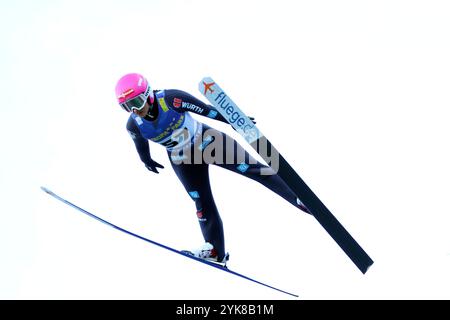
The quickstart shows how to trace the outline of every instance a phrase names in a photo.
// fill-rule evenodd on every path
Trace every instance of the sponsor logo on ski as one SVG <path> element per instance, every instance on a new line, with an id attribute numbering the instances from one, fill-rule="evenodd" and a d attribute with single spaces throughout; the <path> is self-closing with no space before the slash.
<path id="1" fill-rule="evenodd" d="M 255 148 L 259 148 L 258 152 L 270 166 L 270 168 L 263 168 L 260 173 L 262 175 L 272 175 L 273 171 L 277 172 L 279 167 L 279 153 L 273 148 L 268 149 L 267 140 L 264 139 L 262 134 L 255 125 L 252 120 L 247 117 L 239 108 L 211 78 L 205 77 L 199 84 L 199 89 L 205 96 L 208 100 L 215 108 L 238 133 L 250 144 L 258 143 L 258 146 L 252 146 Z M 207 86 L 214 84 L 214 89 L 211 93 L 207 91 Z M 266 153 L 263 155 L 260 153 L 265 151 Z"/>
<path id="2" fill-rule="evenodd" d="M 245 139 L 250 143 L 254 141 L 259 138 L 260 134 L 258 129 L 254 126 L 253 122 L 249 119 L 237 108 L 223 91 L 216 95 L 214 100 L 219 108 L 225 111 L 223 114 L 234 128 L 242 131 Z"/>

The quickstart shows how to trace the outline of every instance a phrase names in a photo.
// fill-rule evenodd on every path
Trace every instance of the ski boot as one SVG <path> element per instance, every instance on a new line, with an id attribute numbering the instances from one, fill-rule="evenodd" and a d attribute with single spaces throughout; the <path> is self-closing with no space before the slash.
<path id="1" fill-rule="evenodd" d="M 187 255 L 193 256 L 197 258 L 212 262 L 221 266 L 225 268 L 227 268 L 226 264 L 229 259 L 229 253 L 226 253 L 224 257 L 221 260 L 218 256 L 216 251 L 213 246 L 213 245 L 208 242 L 204 244 L 198 249 L 190 251 L 188 250 L 182 250 L 181 252 Z"/>

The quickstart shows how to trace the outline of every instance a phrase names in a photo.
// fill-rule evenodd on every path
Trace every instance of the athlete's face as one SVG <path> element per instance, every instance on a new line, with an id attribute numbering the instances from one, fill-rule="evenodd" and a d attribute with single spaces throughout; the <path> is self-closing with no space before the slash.
<path id="1" fill-rule="evenodd" d="M 148 113 L 150 106 L 150 105 L 147 101 L 143 109 L 140 110 L 140 111 L 133 109 L 133 113 L 139 116 L 140 117 L 145 117 Z"/>

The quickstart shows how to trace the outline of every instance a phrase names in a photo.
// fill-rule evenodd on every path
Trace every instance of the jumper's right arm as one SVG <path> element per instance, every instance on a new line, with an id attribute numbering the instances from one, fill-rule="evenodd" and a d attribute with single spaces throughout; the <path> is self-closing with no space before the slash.
<path id="1" fill-rule="evenodd" d="M 151 158 L 149 144 L 148 140 L 143 137 L 140 132 L 134 120 L 130 117 L 128 120 L 126 127 L 128 132 L 133 140 L 134 144 L 141 160 L 145 165 L 147 169 L 156 173 L 159 173 L 156 168 L 165 168 L 156 162 Z"/>

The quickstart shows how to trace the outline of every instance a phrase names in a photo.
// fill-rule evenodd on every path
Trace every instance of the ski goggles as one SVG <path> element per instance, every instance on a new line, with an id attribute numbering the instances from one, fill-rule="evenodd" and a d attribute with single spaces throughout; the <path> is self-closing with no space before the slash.
<path id="1" fill-rule="evenodd" d="M 120 105 L 124 110 L 128 112 L 132 112 L 132 110 L 136 110 L 139 111 L 143 109 L 146 103 L 148 98 L 152 92 L 150 86 L 148 85 L 146 90 L 144 93 L 140 94 L 137 96 L 120 104 Z"/>

